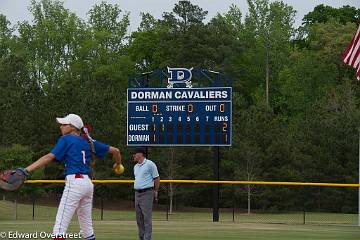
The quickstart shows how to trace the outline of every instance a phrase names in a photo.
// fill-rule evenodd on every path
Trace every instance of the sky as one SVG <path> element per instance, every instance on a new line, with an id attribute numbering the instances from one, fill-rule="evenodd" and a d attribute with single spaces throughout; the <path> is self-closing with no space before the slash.
<path id="1" fill-rule="evenodd" d="M 130 12 L 130 23 L 129 32 L 136 31 L 141 21 L 140 12 L 148 12 L 156 18 L 161 18 L 163 12 L 171 12 L 178 0 L 106 0 L 106 2 L 113 4 L 118 4 L 120 8 L 124 11 Z M 295 26 L 297 27 L 301 25 L 303 16 L 314 9 L 315 6 L 322 4 L 338 8 L 347 5 L 349 5 L 360 9 L 360 0 L 281 0 L 285 3 L 293 7 L 297 12 L 295 19 Z M 0 13 L 6 16 L 13 26 L 15 24 L 19 21 L 32 21 L 32 16 L 28 10 L 31 0 L 0 0 Z M 248 6 L 246 0 L 191 0 L 192 3 L 199 6 L 204 10 L 208 11 L 207 21 L 219 13 L 227 12 L 231 4 L 237 5 L 240 9 L 244 16 L 247 12 Z M 61 0 L 64 2 L 64 6 L 72 12 L 76 13 L 76 15 L 83 19 L 87 20 L 87 13 L 93 6 L 105 0 Z M 272 3 L 274 0 L 270 0 Z"/>

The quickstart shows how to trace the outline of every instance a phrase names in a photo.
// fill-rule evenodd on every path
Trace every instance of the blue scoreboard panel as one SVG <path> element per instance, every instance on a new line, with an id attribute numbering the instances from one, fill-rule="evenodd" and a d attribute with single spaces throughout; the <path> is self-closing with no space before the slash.
<path id="1" fill-rule="evenodd" d="M 232 137 L 232 89 L 229 87 L 215 87 L 213 88 L 132 88 L 128 89 L 128 108 L 127 125 L 128 145 L 140 145 L 144 146 L 159 145 L 176 145 L 191 146 L 195 145 L 216 146 L 230 146 Z"/>

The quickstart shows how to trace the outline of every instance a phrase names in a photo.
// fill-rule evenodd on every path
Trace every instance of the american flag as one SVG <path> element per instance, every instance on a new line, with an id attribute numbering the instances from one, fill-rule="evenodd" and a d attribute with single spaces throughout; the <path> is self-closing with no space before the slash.
<path id="1" fill-rule="evenodd" d="M 344 53 L 342 57 L 343 60 L 346 64 L 351 66 L 356 69 L 356 76 L 359 81 L 360 81 L 360 24 L 359 27 L 355 35 L 352 40 L 347 49 Z"/>

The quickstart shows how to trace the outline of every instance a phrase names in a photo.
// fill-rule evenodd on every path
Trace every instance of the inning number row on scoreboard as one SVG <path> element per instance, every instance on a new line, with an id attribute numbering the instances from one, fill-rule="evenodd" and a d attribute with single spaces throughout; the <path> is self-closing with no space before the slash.
<path id="1" fill-rule="evenodd" d="M 138 88 L 128 89 L 128 145 L 204 145 L 227 146 L 231 146 L 232 128 L 231 122 L 232 106 L 231 98 L 232 93 L 231 88 L 226 87 L 220 88 Z"/>

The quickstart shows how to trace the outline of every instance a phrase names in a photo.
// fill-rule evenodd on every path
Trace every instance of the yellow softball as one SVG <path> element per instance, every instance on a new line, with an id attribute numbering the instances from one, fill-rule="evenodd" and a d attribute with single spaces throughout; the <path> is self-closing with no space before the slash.
<path id="1" fill-rule="evenodd" d="M 113 167 L 114 172 L 119 175 L 123 173 L 124 171 L 124 166 L 121 164 L 117 164 L 115 163 Z"/>

